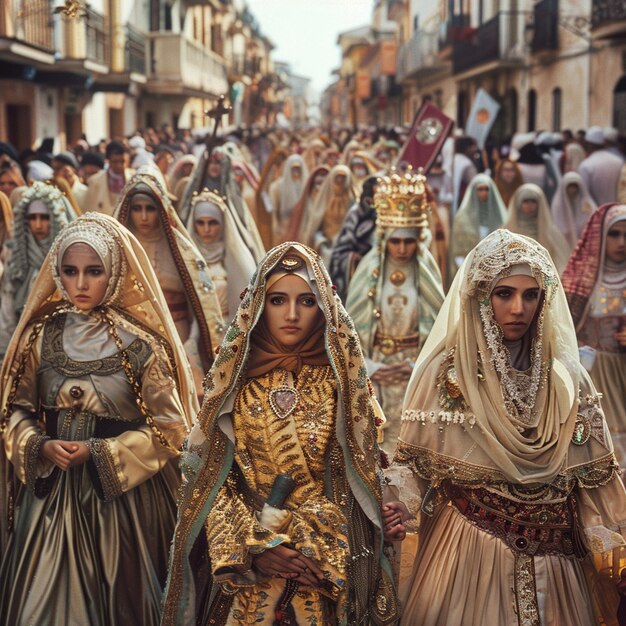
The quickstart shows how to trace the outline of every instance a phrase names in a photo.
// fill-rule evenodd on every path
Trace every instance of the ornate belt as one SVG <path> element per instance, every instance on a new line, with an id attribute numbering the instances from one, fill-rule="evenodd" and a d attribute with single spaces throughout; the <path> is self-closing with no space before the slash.
<path id="1" fill-rule="evenodd" d="M 387 356 L 393 355 L 405 348 L 419 347 L 420 343 L 420 338 L 419 334 L 412 335 L 401 337 L 397 337 L 386 335 L 376 332 L 374 339 L 374 346 L 378 346 L 383 354 Z"/>
<path id="2" fill-rule="evenodd" d="M 530 556 L 549 554 L 581 558 L 588 552 L 576 521 L 574 501 L 572 494 L 564 501 L 549 503 L 518 502 L 482 489 L 468 491 L 458 491 L 452 502 L 462 515 L 474 525 L 504 541 L 514 553 Z"/>

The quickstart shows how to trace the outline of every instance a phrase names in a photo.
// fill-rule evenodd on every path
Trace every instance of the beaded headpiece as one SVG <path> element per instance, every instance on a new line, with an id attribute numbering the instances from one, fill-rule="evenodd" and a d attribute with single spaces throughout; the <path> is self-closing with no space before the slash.
<path id="1" fill-rule="evenodd" d="M 115 304 L 121 295 L 126 269 L 126 263 L 122 250 L 122 245 L 118 240 L 115 231 L 109 224 L 107 218 L 96 212 L 88 212 L 70 224 L 55 240 L 52 246 L 49 258 L 53 279 L 62 296 L 65 300 L 70 301 L 69 295 L 63 286 L 60 274 L 60 265 L 65 251 L 72 245 L 76 243 L 84 243 L 93 249 L 102 261 L 109 279 L 106 292 L 100 306 Z"/>
<path id="2" fill-rule="evenodd" d="M 279 261 L 267 276 L 266 285 L 266 290 L 270 289 L 272 285 L 282 278 L 288 275 L 297 275 L 310 285 L 311 281 L 306 268 L 306 263 L 302 257 L 294 250 L 289 250 Z"/>
<path id="3" fill-rule="evenodd" d="M 205 187 L 201 192 L 193 191 L 190 208 L 190 214 L 193 215 L 195 207 L 199 202 L 205 202 L 213 204 L 219 207 L 223 213 L 226 209 L 225 204 L 225 198 L 216 190 L 210 190 Z"/>
<path id="4" fill-rule="evenodd" d="M 544 292 L 547 301 L 551 301 L 555 293 L 559 283 L 558 275 L 547 251 L 537 242 L 532 239 L 522 235 L 514 234 L 504 229 L 498 229 L 481 241 L 474 254 L 466 275 L 466 280 L 460 290 L 469 297 L 475 296 L 479 299 L 488 299 L 493 286 L 493 282 L 496 277 L 510 274 L 511 267 L 523 264 L 529 265 L 533 275 Z"/>
<path id="5" fill-rule="evenodd" d="M 421 167 L 416 173 L 410 168 L 402 175 L 392 168 L 389 174 L 378 178 L 374 200 L 374 205 L 377 212 L 377 227 L 382 228 L 417 228 L 423 231 L 429 226 L 428 215 L 430 208 L 430 204 L 426 178 Z"/>

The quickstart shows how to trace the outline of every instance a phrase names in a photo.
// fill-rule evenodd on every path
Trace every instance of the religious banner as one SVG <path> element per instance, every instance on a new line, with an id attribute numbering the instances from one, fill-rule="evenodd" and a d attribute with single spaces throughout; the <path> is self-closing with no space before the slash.
<path id="1" fill-rule="evenodd" d="M 466 124 L 465 133 L 466 135 L 475 139 L 480 149 L 484 148 L 485 142 L 498 114 L 501 105 L 494 99 L 481 87 L 477 93 L 475 98 Z"/>
<path id="2" fill-rule="evenodd" d="M 421 167 L 427 173 L 439 153 L 446 139 L 452 131 L 454 122 L 430 102 L 425 102 L 416 114 L 411 130 L 398 158 L 398 162 L 407 162 L 415 169 Z"/>

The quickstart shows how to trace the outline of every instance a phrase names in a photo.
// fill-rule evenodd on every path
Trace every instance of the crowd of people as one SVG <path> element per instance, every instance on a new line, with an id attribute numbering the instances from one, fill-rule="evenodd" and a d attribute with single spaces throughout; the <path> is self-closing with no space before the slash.
<path id="1" fill-rule="evenodd" d="M 626 623 L 626 607 L 619 604 L 621 568 L 626 568 L 626 495 L 619 473 L 626 459 L 626 147 L 615 129 L 595 127 L 574 133 L 523 133 L 485 149 L 461 133 L 447 139 L 428 173 L 400 160 L 408 129 L 235 130 L 200 139 L 165 127 L 90 146 L 84 140 L 54 155 L 52 141 L 20 154 L 9 144 L 0 143 L 0 346 L 2 393 L 0 465 L 0 622 L 9 624 L 178 625 L 239 624 L 444 625 L 613 625 Z"/>

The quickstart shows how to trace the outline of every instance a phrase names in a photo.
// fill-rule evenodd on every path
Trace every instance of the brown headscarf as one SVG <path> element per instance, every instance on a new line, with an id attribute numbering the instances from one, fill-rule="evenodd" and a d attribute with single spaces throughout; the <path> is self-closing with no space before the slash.
<path id="1" fill-rule="evenodd" d="M 281 368 L 292 372 L 297 375 L 305 364 L 310 365 L 328 365 L 329 361 L 324 341 L 324 334 L 326 322 L 321 310 L 318 309 L 316 323 L 309 336 L 296 346 L 284 346 L 272 335 L 267 323 L 264 311 L 253 332 L 251 339 L 251 347 L 247 373 L 249 378 L 260 376 L 276 368 Z M 301 278 L 317 294 L 317 290 L 309 281 L 305 271 L 298 269 L 294 271 L 287 271 L 280 269 L 268 275 L 266 282 L 266 295 L 274 284 L 286 276 L 295 275 Z"/>
<path id="2" fill-rule="evenodd" d="M 300 371 L 303 365 L 328 365 L 329 361 L 324 344 L 324 333 L 326 321 L 320 310 L 316 324 L 310 335 L 300 345 L 287 347 L 280 344 L 270 332 L 264 315 L 259 321 L 251 338 L 251 349 L 247 373 L 249 378 L 260 376 L 276 368 L 282 368 L 292 372 L 297 375 Z"/>

